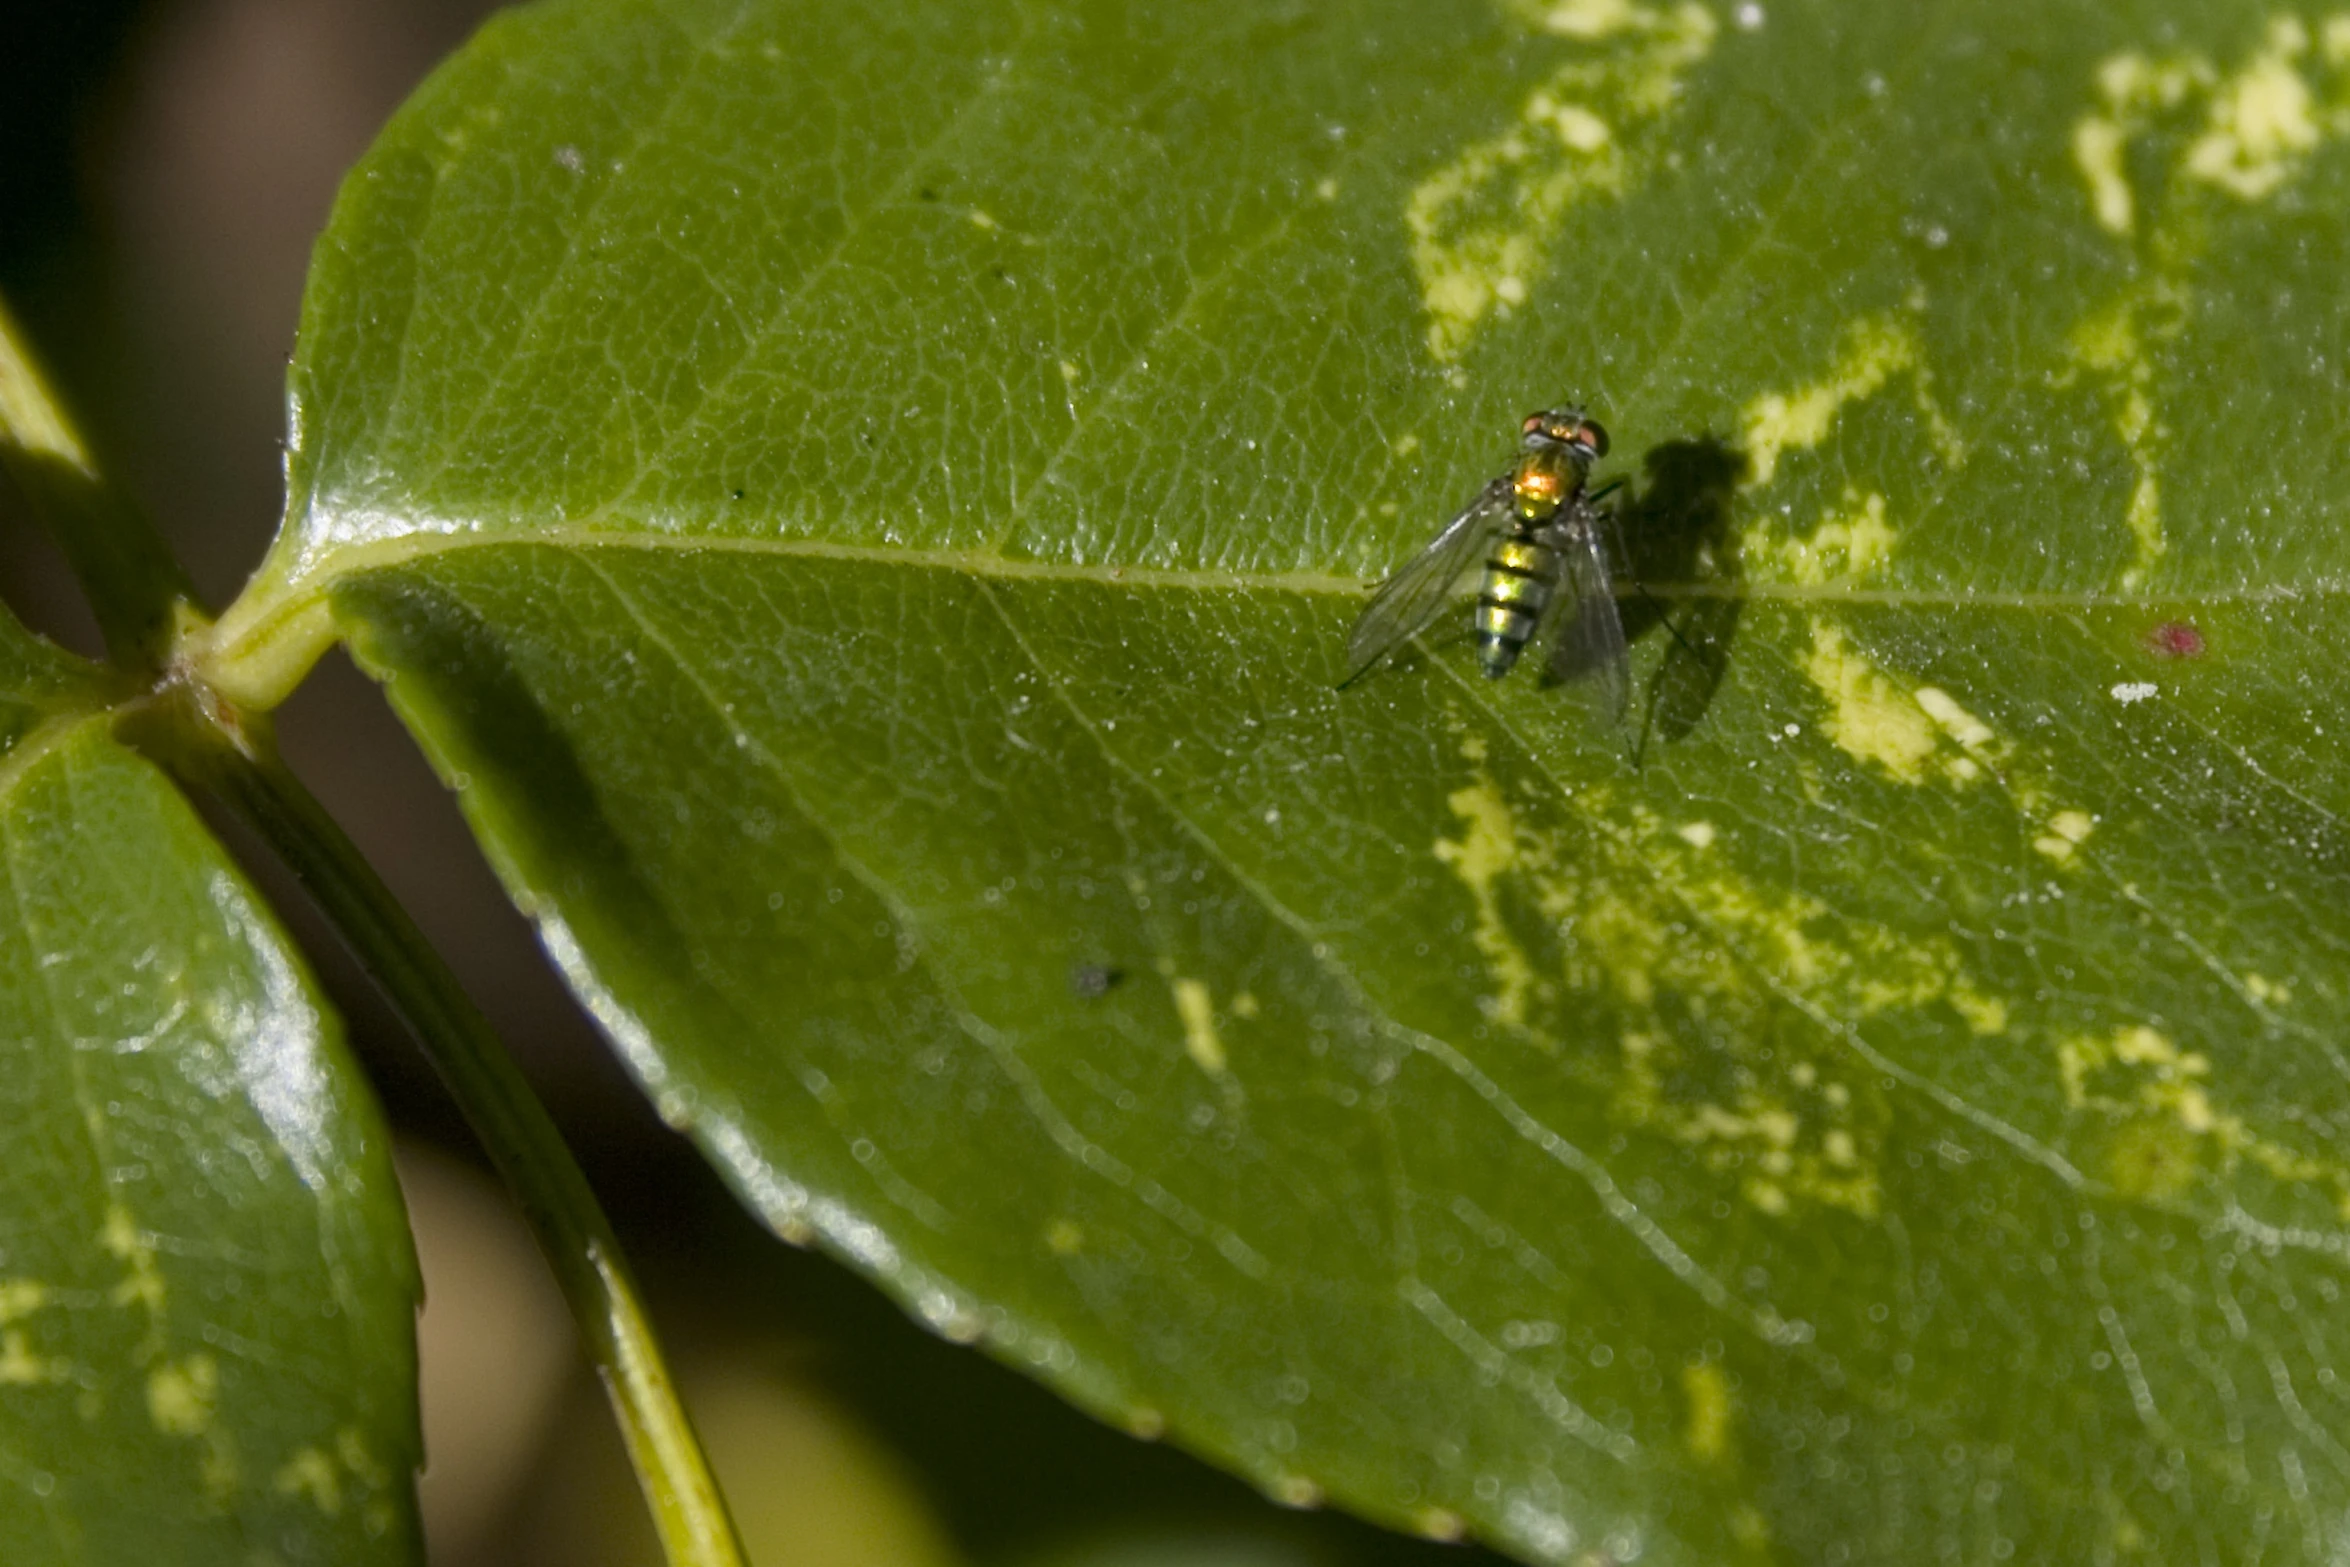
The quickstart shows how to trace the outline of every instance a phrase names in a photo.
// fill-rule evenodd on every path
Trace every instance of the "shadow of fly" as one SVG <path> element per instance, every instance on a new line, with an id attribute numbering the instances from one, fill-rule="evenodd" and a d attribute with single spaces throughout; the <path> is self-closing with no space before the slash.
<path id="1" fill-rule="evenodd" d="M 1612 520 L 1597 504 L 1614 486 L 1593 493 L 1585 488 L 1591 465 L 1609 449 L 1606 431 L 1575 406 L 1535 412 L 1523 421 L 1520 453 L 1509 471 L 1490 482 L 1424 549 L 1382 585 L 1348 635 L 1344 687 L 1436 621 L 1456 600 L 1457 590 L 1472 573 L 1480 575 L 1472 622 L 1480 667 L 1490 679 L 1507 675 L 1530 645 L 1543 642 L 1542 664 L 1551 680 L 1595 677 L 1604 711 L 1611 720 L 1622 719 L 1629 695 L 1625 635 L 1614 596 L 1603 534 Z"/>

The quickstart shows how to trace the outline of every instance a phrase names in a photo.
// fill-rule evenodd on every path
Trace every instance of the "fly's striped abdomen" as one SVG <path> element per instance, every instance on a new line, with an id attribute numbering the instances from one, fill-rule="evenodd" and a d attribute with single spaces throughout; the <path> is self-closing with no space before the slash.
<path id="1" fill-rule="evenodd" d="M 1560 556 L 1553 547 L 1515 530 L 1498 542 L 1487 563 L 1475 617 L 1477 652 L 1482 669 L 1488 677 L 1498 678 L 1509 671 L 1532 636 L 1560 576 Z"/>

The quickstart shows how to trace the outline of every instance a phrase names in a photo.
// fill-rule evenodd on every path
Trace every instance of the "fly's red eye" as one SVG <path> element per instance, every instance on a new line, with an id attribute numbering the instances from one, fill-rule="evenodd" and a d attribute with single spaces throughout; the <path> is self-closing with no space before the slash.
<path id="1" fill-rule="evenodd" d="M 1543 428 L 1544 422 L 1543 416 L 1539 414 L 1527 416 L 1522 425 L 1522 433 L 1530 435 Z"/>
<path id="2" fill-rule="evenodd" d="M 1604 457 L 1608 453 L 1609 439 L 1604 429 L 1595 422 L 1586 421 L 1577 430 L 1576 437 L 1581 443 L 1589 446 L 1596 456 Z"/>

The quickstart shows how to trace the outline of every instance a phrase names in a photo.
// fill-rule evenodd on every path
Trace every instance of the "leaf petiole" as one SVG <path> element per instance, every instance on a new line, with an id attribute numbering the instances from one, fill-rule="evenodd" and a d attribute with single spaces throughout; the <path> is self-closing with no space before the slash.
<path id="1" fill-rule="evenodd" d="M 667 1371 L 639 1293 L 600 1205 L 548 1114 L 475 1005 L 355 845 L 259 735 L 244 735 L 194 715 L 175 693 L 148 713 L 134 736 L 184 784 L 212 794 L 262 837 L 297 877 L 418 1038 L 523 1212 L 561 1288 L 614 1410 L 671 1567 L 741 1567 L 744 1558 L 721 1494 Z"/>

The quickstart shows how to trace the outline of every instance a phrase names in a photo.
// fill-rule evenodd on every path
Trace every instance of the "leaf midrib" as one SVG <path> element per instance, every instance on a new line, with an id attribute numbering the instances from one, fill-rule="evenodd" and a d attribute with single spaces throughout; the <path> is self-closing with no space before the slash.
<path id="1" fill-rule="evenodd" d="M 983 551 L 844 544 L 808 538 L 711 537 L 551 526 L 520 534 L 497 531 L 419 534 L 334 549 L 312 570 L 277 594 L 280 601 L 253 616 L 276 618 L 329 593 L 344 580 L 421 564 L 440 556 L 475 549 L 627 550 L 683 554 L 721 553 L 859 563 L 955 573 L 983 580 L 1090 583 L 1104 586 L 1185 591 L 1220 590 L 1363 599 L 1378 579 L 1332 572 L 1180 568 L 1024 559 Z M 2294 602 L 2350 596 L 2350 578 L 2279 585 L 2120 593 L 2095 590 L 2016 592 L 1861 586 L 1844 581 L 1815 584 L 1750 580 L 1620 583 L 1618 598 L 1726 599 L 1843 605 L 2068 612 Z"/>

